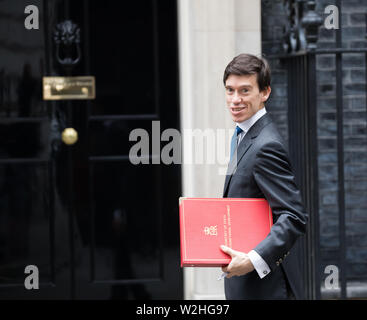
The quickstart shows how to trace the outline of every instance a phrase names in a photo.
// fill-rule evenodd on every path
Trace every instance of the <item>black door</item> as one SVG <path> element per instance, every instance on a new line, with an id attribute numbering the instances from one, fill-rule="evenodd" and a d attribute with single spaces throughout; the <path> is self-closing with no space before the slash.
<path id="1" fill-rule="evenodd" d="M 179 128 L 176 8 L 175 1 L 148 0 L 139 2 L 96 1 L 38 0 L 31 3 L 39 9 L 39 29 L 26 29 L 24 22 L 28 14 L 23 13 L 29 2 L 24 0 L 2 0 L 0 4 L 0 260 L 0 298 L 165 299 L 182 299 L 182 275 L 179 264 L 178 199 L 180 192 L 180 165 L 151 164 L 155 155 L 150 154 L 149 164 L 133 165 L 129 159 L 129 150 L 137 142 L 129 140 L 129 134 L 136 128 L 145 129 L 152 137 L 152 121 L 159 121 L 160 129 Z M 46 76 L 94 76 L 96 80 L 96 98 L 92 100 L 73 100 L 44 101 L 42 94 L 42 79 Z M 29 274 L 24 273 L 27 265 L 35 265 L 39 271 L 39 289 L 26 289 L 24 283 Z M 76 144 L 66 145 L 60 137 L 65 128 L 72 128 L 79 134 Z"/>

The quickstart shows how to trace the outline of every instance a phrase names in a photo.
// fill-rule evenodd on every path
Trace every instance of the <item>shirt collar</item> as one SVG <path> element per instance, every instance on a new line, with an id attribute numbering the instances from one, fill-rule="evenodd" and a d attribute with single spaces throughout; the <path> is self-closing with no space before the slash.
<path id="1" fill-rule="evenodd" d="M 248 132 L 248 131 L 257 121 L 258 120 L 267 113 L 265 107 L 259 109 L 252 117 L 240 123 L 236 123 L 244 132 Z"/>

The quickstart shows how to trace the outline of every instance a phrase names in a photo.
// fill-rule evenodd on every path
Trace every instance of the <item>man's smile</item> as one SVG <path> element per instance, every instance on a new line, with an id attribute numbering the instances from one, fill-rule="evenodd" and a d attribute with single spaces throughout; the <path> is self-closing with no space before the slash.
<path id="1" fill-rule="evenodd" d="M 230 110 L 233 115 L 236 115 L 240 113 L 247 108 L 246 106 L 243 106 L 239 107 L 230 107 Z"/>

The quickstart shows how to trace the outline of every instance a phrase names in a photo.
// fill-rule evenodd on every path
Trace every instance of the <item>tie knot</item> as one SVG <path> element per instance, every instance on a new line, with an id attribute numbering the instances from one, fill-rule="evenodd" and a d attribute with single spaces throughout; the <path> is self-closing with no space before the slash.
<path id="1" fill-rule="evenodd" d="M 238 126 L 236 126 L 236 134 L 238 135 L 242 132 L 244 131 Z"/>

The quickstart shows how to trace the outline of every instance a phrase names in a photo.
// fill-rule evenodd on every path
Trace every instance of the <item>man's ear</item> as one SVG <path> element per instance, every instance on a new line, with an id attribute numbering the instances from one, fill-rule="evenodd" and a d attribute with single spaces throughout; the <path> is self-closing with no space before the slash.
<path id="1" fill-rule="evenodd" d="M 271 91 L 271 87 L 269 86 L 267 87 L 261 92 L 262 96 L 262 102 L 264 102 L 265 103 L 268 99 L 270 95 Z"/>

